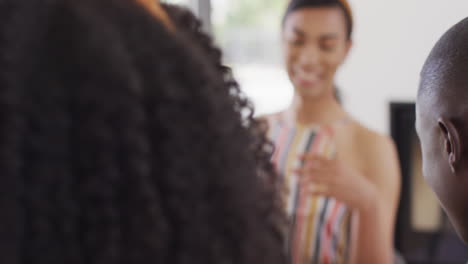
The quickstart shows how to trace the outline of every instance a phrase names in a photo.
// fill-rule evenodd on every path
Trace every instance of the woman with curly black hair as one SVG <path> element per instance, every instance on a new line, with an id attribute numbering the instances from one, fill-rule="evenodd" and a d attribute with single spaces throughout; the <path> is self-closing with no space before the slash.
<path id="1" fill-rule="evenodd" d="M 218 71 L 211 61 L 205 61 L 206 50 L 191 45 L 188 36 L 164 25 L 142 6 L 127 0 L 30 0 L 17 2 L 0 28 L 0 173 L 0 264 L 33 264 L 194 263 L 266 263 L 283 264 L 283 238 L 278 224 L 282 221 L 281 210 L 276 202 L 275 181 L 269 159 L 271 148 L 266 142 L 261 126 L 252 119 L 250 107 L 240 95 L 237 86 Z"/>

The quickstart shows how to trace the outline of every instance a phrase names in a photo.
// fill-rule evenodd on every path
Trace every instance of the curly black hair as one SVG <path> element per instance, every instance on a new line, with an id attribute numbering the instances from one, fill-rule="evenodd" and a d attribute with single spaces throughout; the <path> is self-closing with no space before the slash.
<path id="1" fill-rule="evenodd" d="M 241 90 L 239 84 L 235 79 L 231 68 L 223 64 L 223 59 L 222 52 L 216 44 L 211 36 L 205 32 L 201 22 L 190 9 L 179 5 L 163 3 L 161 5 L 177 28 L 182 33 L 190 40 L 192 45 L 196 45 L 202 52 L 205 58 L 213 65 L 218 73 L 223 79 L 224 84 L 220 89 L 227 89 L 232 100 L 236 110 L 242 114 L 248 130 L 252 137 L 251 149 L 255 153 L 258 167 L 258 174 L 268 187 L 267 190 L 272 191 L 272 198 L 276 200 L 274 205 L 282 209 L 281 195 L 282 187 L 278 185 L 278 176 L 276 171 L 270 160 L 274 150 L 274 145 L 267 137 L 268 125 L 265 120 L 254 118 L 254 108 L 251 102 Z M 274 219 L 278 221 L 277 226 L 281 228 L 286 222 L 284 216 L 278 215 Z M 272 210 L 278 212 L 278 210 Z"/>
<path id="2" fill-rule="evenodd" d="M 192 40 L 187 35 L 168 31 L 141 6 L 128 0 L 18 0 L 0 26 L 0 193 L 0 263 L 5 264 L 34 264 L 189 263 L 267 263 L 284 264 L 283 237 L 278 226 L 282 218 L 275 189 L 275 180 L 270 161 L 271 147 L 265 139 L 263 127 L 252 118 L 251 107 L 240 94 L 237 85 L 220 73 L 201 46 L 191 45 Z"/>

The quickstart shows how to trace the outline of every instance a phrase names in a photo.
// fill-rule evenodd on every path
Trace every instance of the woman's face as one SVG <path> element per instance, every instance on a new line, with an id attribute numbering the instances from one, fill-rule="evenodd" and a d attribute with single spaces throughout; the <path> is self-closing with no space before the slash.
<path id="1" fill-rule="evenodd" d="M 318 7 L 316 8 L 304 8 L 293 12 L 288 15 L 285 20 L 283 32 L 283 39 L 285 51 L 285 59 L 288 75 L 293 84 L 298 95 L 302 97 L 316 98 L 322 95 L 328 91 L 333 91 L 335 73 L 346 57 L 351 46 L 351 42 L 347 36 L 347 29 L 344 12 L 338 7 Z"/>

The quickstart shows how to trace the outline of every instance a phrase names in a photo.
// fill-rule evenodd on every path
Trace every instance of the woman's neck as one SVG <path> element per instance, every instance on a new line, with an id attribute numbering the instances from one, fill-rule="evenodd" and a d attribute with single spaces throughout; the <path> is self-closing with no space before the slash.
<path id="1" fill-rule="evenodd" d="M 292 104 L 288 110 L 289 120 L 295 120 L 295 122 L 306 125 L 313 124 L 329 124 L 341 119 L 344 119 L 348 117 L 348 115 L 339 103 L 334 95 L 332 93 L 316 98 L 309 98 L 301 97 L 296 94 Z"/>

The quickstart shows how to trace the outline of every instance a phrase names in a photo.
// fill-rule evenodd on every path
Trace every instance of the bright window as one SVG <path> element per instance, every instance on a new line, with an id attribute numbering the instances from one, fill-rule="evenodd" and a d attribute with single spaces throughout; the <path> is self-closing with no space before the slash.
<path id="1" fill-rule="evenodd" d="M 192 0 L 164 0 L 161 2 L 164 2 L 173 4 L 177 4 L 189 6 L 191 5 Z"/>
<path id="2" fill-rule="evenodd" d="M 281 0 L 215 0 L 211 2 L 213 32 L 218 43 L 223 49 L 226 63 L 233 67 L 235 75 L 245 93 L 251 98 L 255 105 L 257 114 L 262 114 L 280 111 L 289 105 L 293 92 L 283 65 L 282 51 L 280 37 L 282 15 L 287 1 Z"/>

